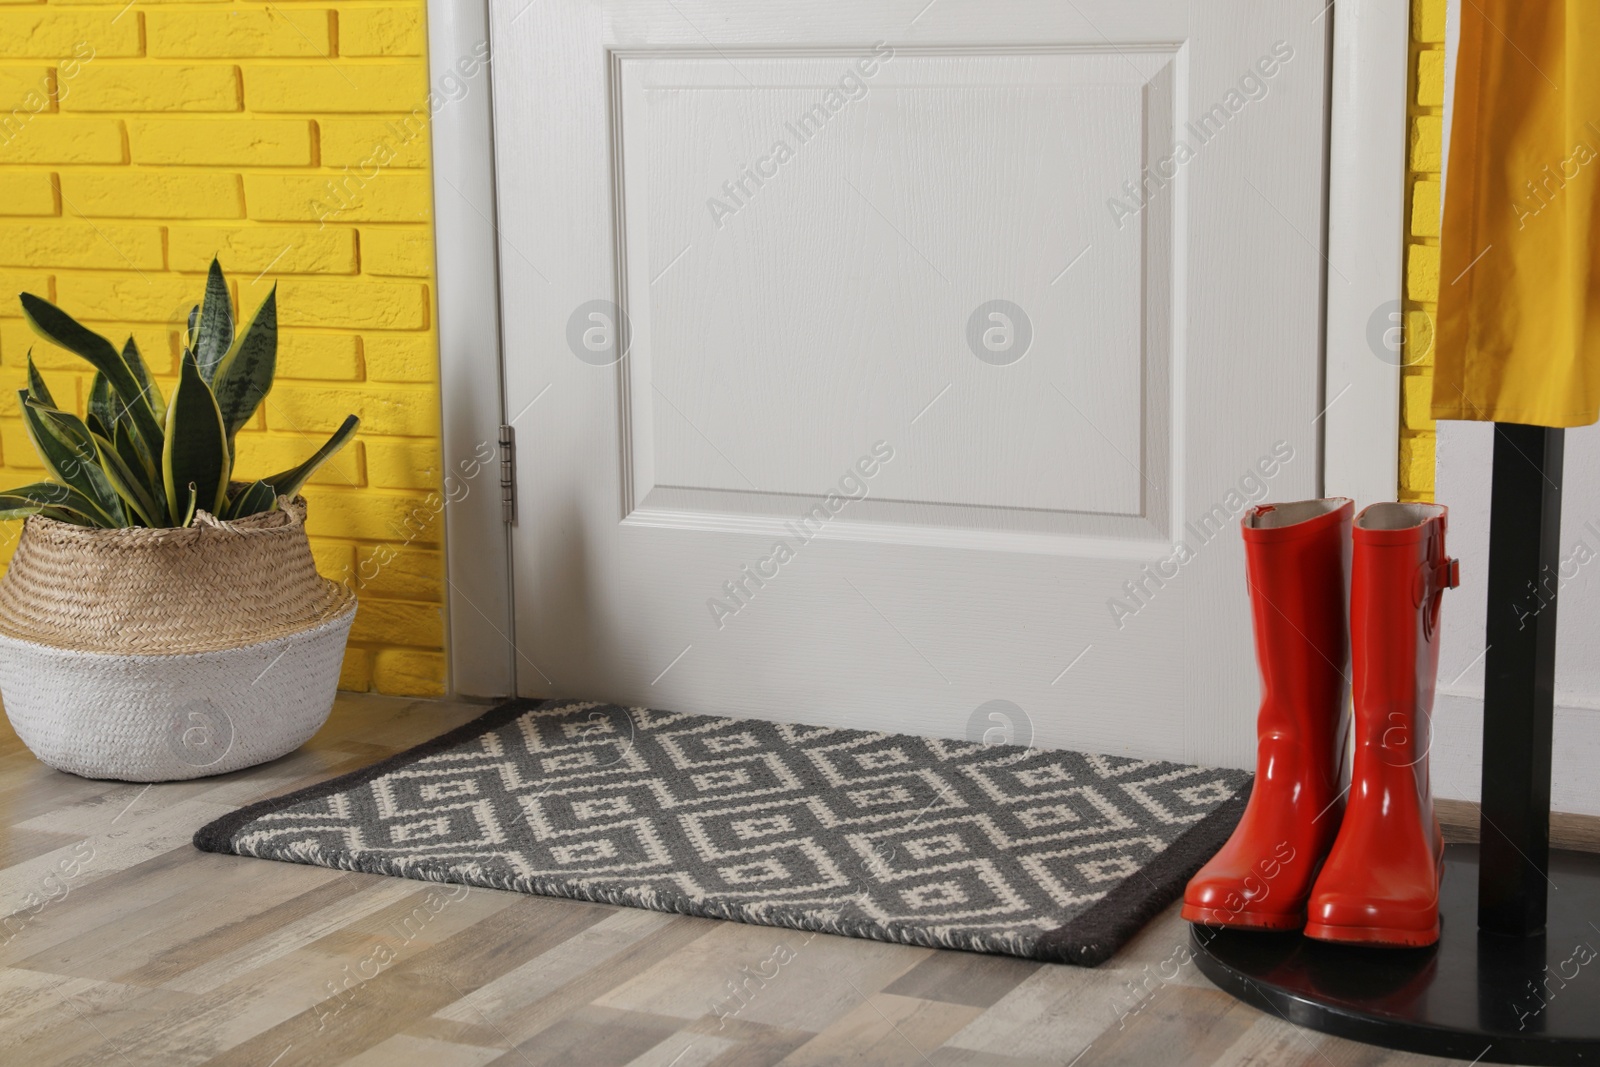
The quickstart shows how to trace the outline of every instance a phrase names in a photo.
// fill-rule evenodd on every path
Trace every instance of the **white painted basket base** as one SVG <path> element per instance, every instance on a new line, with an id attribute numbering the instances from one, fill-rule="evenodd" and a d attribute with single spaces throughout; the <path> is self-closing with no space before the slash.
<path id="1" fill-rule="evenodd" d="M 7 716 L 22 741 L 41 761 L 57 769 L 92 778 L 132 781 L 170 781 L 220 774 L 272 760 L 299 747 L 322 726 L 332 709 L 346 641 L 356 611 L 354 601 L 346 612 L 305 630 L 238 649 L 171 655 L 108 654 L 60 649 L 0 635 L 0 693 Z"/>

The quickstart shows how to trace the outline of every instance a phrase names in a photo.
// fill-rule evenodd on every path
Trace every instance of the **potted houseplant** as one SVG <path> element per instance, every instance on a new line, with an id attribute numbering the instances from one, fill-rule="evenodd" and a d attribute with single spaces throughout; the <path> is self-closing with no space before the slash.
<path id="1" fill-rule="evenodd" d="M 24 423 L 46 471 L 46 479 L 0 493 L 0 518 L 26 518 L 13 560 L 0 583 L 0 696 L 17 734 L 44 763 L 83 776 L 138 781 L 172 780 L 222 773 L 275 758 L 299 746 L 327 720 L 356 603 L 350 589 L 317 575 L 306 534 L 300 488 L 316 469 L 351 439 L 360 421 L 351 415 L 303 464 L 249 481 L 234 480 L 237 435 L 264 401 L 274 381 L 277 339 L 275 287 L 243 330 L 237 329 L 222 269 L 212 260 L 202 301 L 188 317 L 178 381 L 165 400 L 131 337 L 120 350 L 44 299 L 22 293 L 23 312 L 37 334 L 85 359 L 95 371 L 81 416 L 56 401 L 28 354 L 26 388 L 18 393 Z"/>

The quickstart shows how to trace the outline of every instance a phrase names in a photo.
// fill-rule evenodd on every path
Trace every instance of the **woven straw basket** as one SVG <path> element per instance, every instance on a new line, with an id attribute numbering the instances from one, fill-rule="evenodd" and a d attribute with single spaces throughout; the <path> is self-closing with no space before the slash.
<path id="1" fill-rule="evenodd" d="M 89 529 L 35 516 L 26 520 L 16 553 L 0 584 L 0 696 L 16 733 L 37 757 L 54 768 L 88 777 L 140 781 L 187 779 L 223 773 L 277 758 L 303 744 L 330 714 L 356 602 L 350 590 L 317 574 L 304 527 L 305 503 L 298 497 L 275 510 L 227 523 L 202 512 L 188 529 Z"/>

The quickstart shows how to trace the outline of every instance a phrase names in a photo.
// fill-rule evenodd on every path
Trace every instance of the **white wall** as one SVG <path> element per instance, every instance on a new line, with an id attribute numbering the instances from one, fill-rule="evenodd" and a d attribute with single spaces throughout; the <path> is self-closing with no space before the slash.
<path id="1" fill-rule="evenodd" d="M 1490 423 L 1438 422 L 1436 500 L 1450 507 L 1449 552 L 1461 560 L 1462 586 L 1446 598 L 1432 760 L 1435 792 L 1443 797 L 1476 800 L 1479 794 L 1490 477 L 1493 432 Z M 1551 807 L 1558 811 L 1600 814 L 1600 779 L 1591 771 L 1600 752 L 1600 426 L 1569 430 L 1566 436 L 1560 571 L 1558 575 L 1558 641 Z M 1460 0 L 1450 0 L 1446 35 L 1447 85 L 1452 85 Z M 1444 125 L 1446 145 L 1450 134 L 1451 107 L 1447 92 Z M 1530 592 L 1529 609 L 1537 605 Z"/>

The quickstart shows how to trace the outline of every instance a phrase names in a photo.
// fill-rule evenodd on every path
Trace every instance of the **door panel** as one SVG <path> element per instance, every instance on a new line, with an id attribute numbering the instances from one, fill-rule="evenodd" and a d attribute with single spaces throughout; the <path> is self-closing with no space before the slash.
<path id="1" fill-rule="evenodd" d="M 633 319 L 629 394 L 660 392 L 659 404 L 633 404 L 630 449 L 636 506 L 783 514 L 837 476 L 838 456 L 883 437 L 951 385 L 929 424 L 919 463 L 887 470 L 873 497 L 905 506 L 883 510 L 883 521 L 918 523 L 917 506 L 1133 516 L 1144 513 L 1143 484 L 1130 458 L 1145 451 L 1143 385 L 1147 370 L 1165 393 L 1169 351 L 1141 352 L 1145 317 L 1169 318 L 1170 299 L 1149 300 L 1138 282 L 1145 268 L 1170 276 L 1170 216 L 1155 220 L 1163 262 L 1147 265 L 1141 230 L 1109 235 L 1104 205 L 1060 195 L 1063 188 L 1109 188 L 1139 171 L 1147 144 L 1171 143 L 1171 55 L 1074 54 L 960 57 L 895 53 L 796 57 L 658 58 L 619 61 L 627 276 Z M 975 357 L 966 328 L 971 311 L 951 299 L 975 291 L 1007 298 L 1028 316 L 1010 324 L 980 315 L 979 349 L 994 362 Z M 1063 288 L 1061 251 L 1101 236 L 1091 270 Z M 1074 414 L 1062 395 L 1093 397 L 1103 430 Z M 840 98 L 838 112 L 813 122 L 831 91 Z M 1147 91 L 1160 128 L 1146 124 Z M 842 79 L 860 96 L 853 101 L 837 88 Z"/>
<path id="2" fill-rule="evenodd" d="M 520 431 L 522 520 L 514 535 L 520 690 L 708 712 L 975 738 L 998 726 L 1018 742 L 1246 764 L 1255 684 L 1236 520 L 1249 499 L 1306 497 L 1317 492 L 1326 21 L 1317 2 L 968 3 L 758 5 L 544 0 L 495 6 L 495 80 L 508 408 Z"/>

